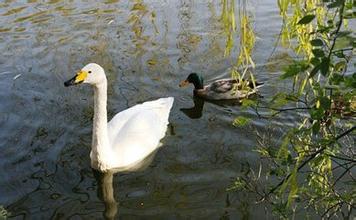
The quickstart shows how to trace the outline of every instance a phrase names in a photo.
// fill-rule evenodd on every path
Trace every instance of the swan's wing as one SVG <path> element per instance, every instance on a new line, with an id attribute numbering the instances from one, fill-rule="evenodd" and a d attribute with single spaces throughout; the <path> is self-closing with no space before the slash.
<path id="1" fill-rule="evenodd" d="M 135 115 L 140 112 L 148 110 L 153 111 L 160 115 L 162 115 L 162 119 L 166 119 L 168 125 L 168 119 L 169 113 L 174 101 L 174 97 L 169 97 L 167 98 L 162 98 L 152 101 L 148 101 L 141 104 L 138 104 L 125 110 L 118 113 L 112 118 L 110 122 L 108 122 L 108 130 L 109 140 L 113 140 L 121 129 L 127 122 L 129 120 Z"/>
<path id="2" fill-rule="evenodd" d="M 167 128 L 169 115 L 174 99 L 171 97 L 167 98 L 163 98 L 153 101 L 142 103 L 117 114 L 108 124 L 108 133 L 110 142 L 116 155 L 115 156 L 117 162 L 116 166 L 126 166 L 139 160 L 142 159 L 153 151 L 158 147 L 160 139 L 164 137 Z"/>

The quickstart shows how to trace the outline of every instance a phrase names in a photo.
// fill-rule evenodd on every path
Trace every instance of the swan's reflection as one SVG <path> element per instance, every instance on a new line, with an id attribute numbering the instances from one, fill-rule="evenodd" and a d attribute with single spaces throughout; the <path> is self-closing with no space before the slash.
<path id="1" fill-rule="evenodd" d="M 103 173 L 99 171 L 93 169 L 94 176 L 98 183 L 98 188 L 97 195 L 98 193 L 98 198 L 104 202 L 105 209 L 103 215 L 105 219 L 111 220 L 116 218 L 118 211 L 119 207 L 119 203 L 115 199 L 114 195 L 113 180 L 113 175 L 116 173 L 122 171 L 119 169 L 114 169 Z M 146 169 L 152 162 L 154 157 L 158 150 L 156 150 L 143 159 L 132 165 L 127 171 L 142 171 Z"/>
<path id="2" fill-rule="evenodd" d="M 96 180 L 97 178 L 98 184 L 98 197 L 104 202 L 105 208 L 104 212 L 103 214 L 105 219 L 114 219 L 117 214 L 118 210 L 118 204 L 115 199 L 114 197 L 113 180 L 113 176 L 114 172 L 110 171 L 103 173 L 100 172 L 96 170 L 93 170 Z"/>

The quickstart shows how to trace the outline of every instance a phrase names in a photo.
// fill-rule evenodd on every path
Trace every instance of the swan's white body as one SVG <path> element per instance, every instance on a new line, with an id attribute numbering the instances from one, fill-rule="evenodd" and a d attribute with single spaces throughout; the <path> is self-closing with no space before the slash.
<path id="1" fill-rule="evenodd" d="M 82 82 L 94 85 L 94 112 L 92 140 L 92 147 L 90 155 L 91 161 L 91 165 L 94 169 L 105 171 L 114 169 L 120 171 L 131 170 L 160 146 L 160 140 L 164 137 L 167 128 L 169 115 L 174 99 L 174 97 L 162 98 L 136 105 L 115 115 L 109 123 L 107 123 L 107 82 L 104 71 L 98 64 L 89 64 L 82 69 L 83 72 L 89 73 Z M 78 79 L 81 72 L 77 76 Z"/>

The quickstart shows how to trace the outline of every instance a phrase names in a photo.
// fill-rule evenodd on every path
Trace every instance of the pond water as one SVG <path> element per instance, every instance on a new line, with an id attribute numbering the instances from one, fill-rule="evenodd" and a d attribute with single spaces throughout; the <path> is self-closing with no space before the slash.
<path id="1" fill-rule="evenodd" d="M 255 131 L 271 136 L 278 142 L 285 127 L 293 125 L 296 115 L 288 114 L 270 121 L 258 118 L 252 110 L 224 103 L 198 102 L 193 110 L 192 87 L 184 89 L 178 87 L 179 81 L 185 79 L 187 74 L 194 71 L 203 74 L 205 81 L 228 76 L 236 58 L 237 46 L 229 57 L 224 57 L 225 39 L 219 19 L 221 12 L 220 1 L 188 0 L 144 1 L 141 10 L 133 10 L 134 1 L 107 0 L 100 3 L 85 0 L 71 1 L 52 0 L 46 1 L 29 0 L 25 1 L 5 0 L 0 3 L 0 48 L 2 52 L 0 59 L 0 206 L 4 206 L 12 219 L 99 219 L 104 216 L 125 219 L 147 218 L 158 219 L 236 219 L 240 218 L 263 219 L 272 217 L 269 208 L 255 203 L 254 197 L 226 190 L 237 176 L 242 174 L 247 166 L 257 168 L 260 164 L 259 156 L 254 150 L 257 145 Z M 156 153 L 146 169 L 136 172 L 101 175 L 90 168 L 90 150 L 93 106 L 92 89 L 88 86 L 65 88 L 62 83 L 88 62 L 96 62 L 104 67 L 109 81 L 108 106 L 109 118 L 117 112 L 139 103 L 160 97 L 173 96 L 175 101 L 170 118 L 170 125 L 162 147 Z M 257 41 L 253 56 L 256 63 L 255 77 L 266 84 L 260 91 L 264 97 L 269 97 L 279 91 L 287 89 L 291 85 L 278 81 L 281 67 L 289 59 L 286 50 L 275 46 L 281 26 L 276 0 L 254 0 L 247 5 L 253 16 Z M 250 125 L 236 129 L 231 123 L 236 116 L 246 116 L 252 119 Z M 266 98 L 259 98 L 264 103 Z"/>

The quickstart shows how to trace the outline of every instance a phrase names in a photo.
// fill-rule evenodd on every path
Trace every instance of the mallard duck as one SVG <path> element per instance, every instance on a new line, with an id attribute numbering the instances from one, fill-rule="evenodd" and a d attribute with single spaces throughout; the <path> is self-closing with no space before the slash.
<path id="1" fill-rule="evenodd" d="M 165 135 L 168 123 L 169 114 L 174 101 L 174 97 L 162 98 L 152 101 L 145 102 L 134 106 L 116 114 L 109 123 L 107 120 L 107 79 L 103 68 L 99 64 L 92 63 L 85 66 L 71 79 L 64 83 L 65 86 L 77 85 L 82 83 L 86 83 L 92 85 L 94 89 L 94 111 L 93 126 L 92 143 L 90 156 L 91 160 L 91 166 L 95 169 L 104 172 L 109 170 L 124 171 L 130 170 L 152 153 L 160 146 L 160 141 Z"/>
<path id="2" fill-rule="evenodd" d="M 261 87 L 264 83 L 255 82 L 256 87 L 254 87 L 253 83 L 249 81 L 243 81 L 243 83 L 247 83 L 248 89 L 244 90 L 241 89 L 242 85 L 239 80 L 235 79 L 223 79 L 217 80 L 205 86 L 204 85 L 202 76 L 201 76 L 196 73 L 190 73 L 188 77 L 179 84 L 180 88 L 186 86 L 191 82 L 194 86 L 194 95 L 202 98 L 208 100 L 223 100 L 240 99 L 245 98 L 257 92 L 257 88 Z"/>

